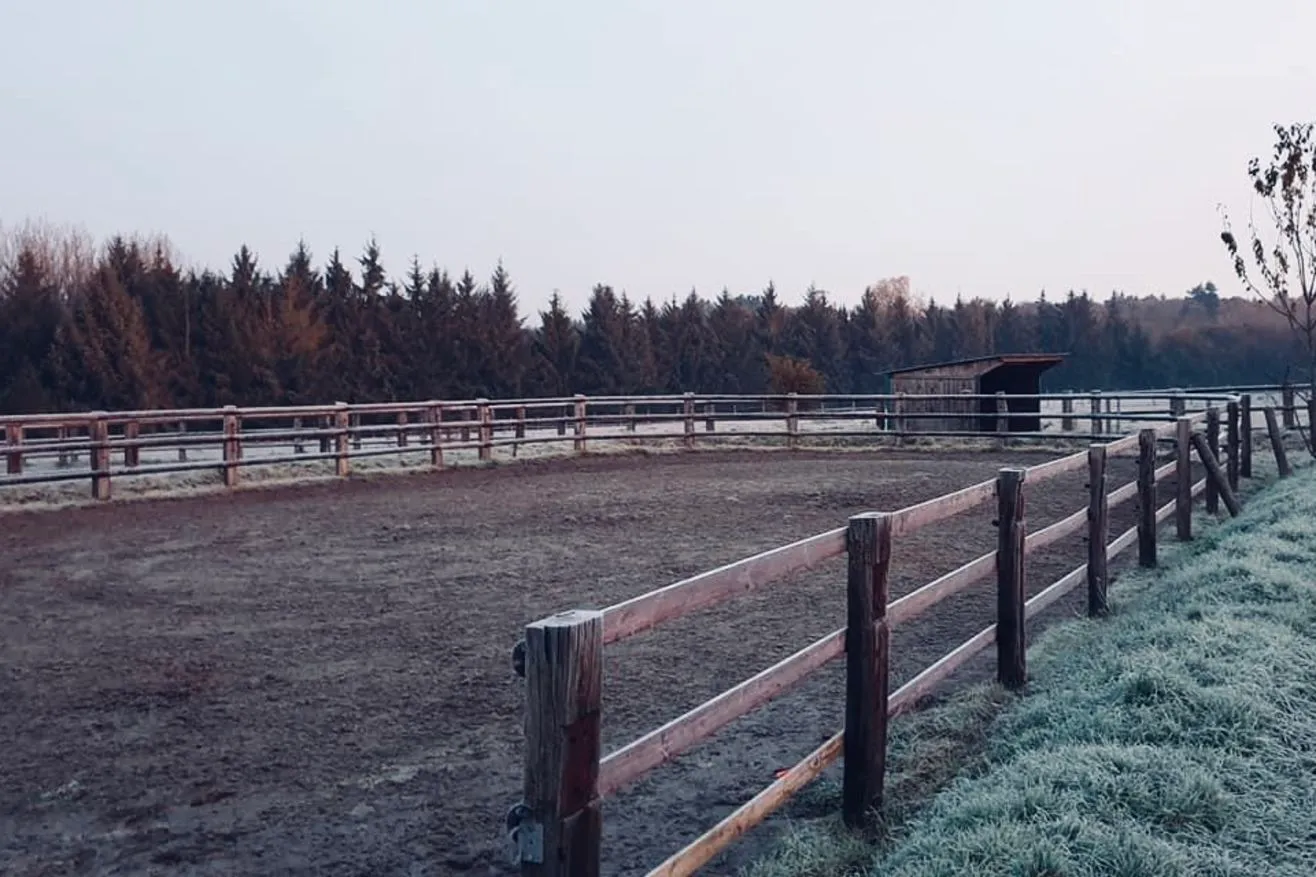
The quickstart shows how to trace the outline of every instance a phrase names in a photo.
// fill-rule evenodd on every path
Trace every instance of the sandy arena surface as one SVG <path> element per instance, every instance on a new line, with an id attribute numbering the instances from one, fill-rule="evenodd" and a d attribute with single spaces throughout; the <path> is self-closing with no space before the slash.
<path id="1" fill-rule="evenodd" d="M 0 867 L 3 874 L 510 874 L 502 818 L 521 793 L 523 681 L 511 672 L 510 651 L 525 623 L 567 608 L 598 608 L 730 561 L 841 525 L 851 513 L 902 507 L 990 477 L 1003 465 L 1032 465 L 1054 453 L 738 452 L 542 461 L 520 465 L 5 515 L 0 520 Z M 604 748 L 609 752 L 844 623 L 844 557 L 811 572 L 608 648 L 604 691 Z M 642 874 L 764 786 L 842 725 L 844 665 L 838 660 L 792 693 L 744 719 L 605 804 L 604 874 Z M 894 546 L 893 597 L 994 547 L 993 507 L 984 506 Z M 989 581 L 896 631 L 891 646 L 896 685 L 993 620 L 995 587 Z M 1085 471 L 1027 490 L 1028 527 L 1037 529 L 1086 505 Z M 1086 559 L 1077 535 L 1039 556 L 1028 568 L 1031 594 Z M 764 850 L 782 821 L 775 819 L 709 867 L 726 874 Z M 1134 478 L 1134 460 L 1112 460 L 1112 487 Z M 1131 502 L 1112 513 L 1112 536 L 1132 525 Z M 1081 588 L 1052 613 L 1073 614 L 1084 604 Z"/>

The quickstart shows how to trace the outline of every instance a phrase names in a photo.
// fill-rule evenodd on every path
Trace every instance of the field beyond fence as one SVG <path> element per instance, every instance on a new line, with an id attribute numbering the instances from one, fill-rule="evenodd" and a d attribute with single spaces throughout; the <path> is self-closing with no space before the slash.
<path id="1" fill-rule="evenodd" d="M 1192 540 L 1194 501 L 1202 496 L 1207 513 L 1238 515 L 1240 479 L 1251 478 L 1256 430 L 1252 394 L 1240 393 L 1170 394 L 1162 414 L 1146 396 L 1146 410 L 1107 412 L 1104 404 L 1092 404 L 1090 434 L 1077 436 L 1062 410 L 1060 435 L 1099 439 L 1086 450 L 1031 467 L 1000 470 L 998 477 L 904 509 L 859 514 L 842 526 L 598 610 L 572 610 L 530 624 L 514 652 L 514 667 L 526 679 L 526 750 L 524 798 L 509 811 L 508 826 L 523 873 L 530 875 L 593 875 L 600 869 L 603 800 L 793 687 L 834 659 L 846 657 L 846 726 L 711 828 L 648 872 L 651 877 L 688 876 L 707 864 L 840 759 L 845 767 L 840 806 L 848 825 L 861 826 L 882 806 L 888 721 L 914 706 L 975 656 L 995 644 L 998 681 L 1009 690 L 1020 690 L 1027 680 L 1026 623 L 1078 587 L 1086 586 L 1088 615 L 1106 615 L 1110 561 L 1135 546 L 1141 567 L 1155 567 L 1159 527 L 1173 518 L 1176 540 Z M 848 557 L 847 614 L 844 625 L 785 659 L 605 756 L 601 750 L 603 648 L 690 613 L 709 608 L 840 555 Z M 997 612 L 989 624 L 896 690 L 889 692 L 890 632 L 982 580 L 996 578 Z M 893 601 L 888 596 L 888 569 L 904 537 L 988 505 L 994 506 L 997 548 Z M 1025 495 L 1032 486 L 1078 470 L 1087 472 L 1086 506 L 1077 512 L 1040 530 L 1028 532 Z M 1087 561 L 1026 599 L 1027 559 L 1068 536 L 1086 535 Z M 1264 429 L 1282 477 L 1291 473 L 1283 429 L 1300 427 L 1294 405 L 1262 406 Z M 1109 484 L 1108 463 L 1119 455 L 1137 455 L 1137 480 L 1121 485 Z M 1110 538 L 1110 509 L 1136 502 L 1136 525 Z M 1143 427 L 1134 433 L 1104 441 L 1113 419 Z M 1175 499 L 1158 506 L 1156 485 L 1172 479 Z M 692 411 L 686 401 L 686 438 L 692 433 Z M 1162 445 L 1174 448 L 1163 465 Z M 797 399 L 787 417 L 800 416 Z M 998 440 L 1016 438 L 1003 428 Z"/>

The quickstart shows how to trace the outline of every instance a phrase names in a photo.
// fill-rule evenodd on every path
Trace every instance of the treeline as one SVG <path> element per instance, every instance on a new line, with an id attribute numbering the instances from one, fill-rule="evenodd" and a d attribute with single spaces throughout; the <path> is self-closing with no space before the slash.
<path id="1" fill-rule="evenodd" d="M 0 249 L 0 411 L 9 412 L 566 395 L 677 392 L 886 392 L 885 371 L 899 366 L 1003 352 L 1067 352 L 1070 358 L 1045 376 L 1048 389 L 1133 388 L 1280 381 L 1297 356 L 1290 334 L 1255 303 L 1220 299 L 1209 284 L 1180 299 L 1093 298 L 1081 293 L 1020 304 L 961 299 L 949 306 L 915 301 L 905 279 L 886 280 L 867 289 L 857 307 L 838 307 L 823 290 L 808 289 L 798 305 L 784 304 L 771 284 L 755 293 L 636 301 L 607 285 L 596 285 L 582 314 L 569 313 L 556 293 L 545 311 L 528 318 L 520 312 L 513 278 L 500 263 L 486 280 L 413 263 L 401 276 L 389 275 L 374 241 L 350 265 L 336 250 L 321 268 L 302 245 L 279 271 L 264 270 L 245 246 L 226 272 L 182 271 L 165 244 L 116 238 L 97 251 L 75 240 L 28 234 Z"/>

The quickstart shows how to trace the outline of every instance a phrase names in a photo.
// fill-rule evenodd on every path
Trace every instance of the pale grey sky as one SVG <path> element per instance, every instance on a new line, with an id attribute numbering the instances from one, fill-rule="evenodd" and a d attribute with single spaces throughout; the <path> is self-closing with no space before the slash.
<path id="1" fill-rule="evenodd" d="M 321 262 L 335 244 L 354 257 L 373 233 L 396 274 L 412 256 L 485 277 L 502 256 L 530 316 L 556 287 L 577 307 L 595 282 L 608 282 L 637 296 L 757 290 L 771 277 L 789 302 L 812 282 L 849 303 L 878 278 L 907 273 L 922 294 L 1033 298 L 1039 289 L 1178 293 L 1209 277 L 1232 293 L 1216 204 L 1247 211 L 1246 161 L 1270 148 L 1270 124 L 1316 118 L 1316 4 L 1306 0 L 1022 0 L 643 2 L 488 0 L 228 0 L 0 0 L 0 223 L 35 218 L 79 224 L 98 237 L 118 231 L 167 233 L 190 262 L 223 268 L 243 241 L 275 268 L 303 237 Z"/>

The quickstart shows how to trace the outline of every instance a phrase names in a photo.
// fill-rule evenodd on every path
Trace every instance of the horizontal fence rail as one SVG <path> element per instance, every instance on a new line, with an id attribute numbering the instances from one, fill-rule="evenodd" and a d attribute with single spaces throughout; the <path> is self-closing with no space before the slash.
<path id="1" fill-rule="evenodd" d="M 17 486 L 86 481 L 94 498 L 110 499 L 113 484 L 123 478 L 204 473 L 234 488 L 253 467 L 287 467 L 293 476 L 309 473 L 347 477 L 367 460 L 440 469 L 456 464 L 485 463 L 556 445 L 580 455 L 599 449 L 674 442 L 687 449 L 746 441 L 780 443 L 792 448 L 819 442 L 874 440 L 900 445 L 919 440 L 980 439 L 1005 444 L 1038 440 L 1107 441 L 1119 439 L 1130 427 L 1171 423 L 1178 417 L 1235 399 L 1233 392 L 1188 389 L 1113 393 L 822 395 L 682 395 L 443 400 L 385 403 L 36 414 L 0 418 L 0 454 L 6 460 L 0 490 Z M 897 534 L 932 523 L 937 514 L 954 514 L 955 503 L 945 502 L 928 509 L 906 509 L 894 524 Z M 1291 387 L 1250 388 L 1281 403 L 1277 408 L 1286 429 L 1299 426 L 1299 408 Z M 987 488 L 969 488 L 959 500 L 966 509 L 985 499 Z M 1251 406 L 1241 401 L 1244 444 L 1252 442 Z M 966 414 L 966 402 L 978 408 Z"/>
<path id="2" fill-rule="evenodd" d="M 842 807 L 847 822 L 855 826 L 882 804 L 888 720 L 910 710 L 969 660 L 995 644 L 1000 683 L 1018 690 L 1027 681 L 1024 624 L 1086 583 L 1090 616 L 1107 614 L 1108 563 L 1136 546 L 1140 566 L 1155 566 L 1159 526 L 1174 518 L 1177 539 L 1191 539 L 1193 503 L 1203 495 L 1210 514 L 1223 502 L 1229 514 L 1237 514 L 1239 480 L 1251 474 L 1251 396 L 1203 395 L 1204 409 L 1190 411 L 1186 395 L 1171 419 L 1029 468 L 1002 470 L 998 477 L 897 511 L 857 514 L 846 525 L 697 575 L 594 612 L 569 612 L 528 626 L 516 662 L 527 683 L 526 798 L 509 813 L 510 834 L 525 875 L 597 874 L 600 855 L 601 802 L 787 691 L 839 657 L 847 662 L 846 725 L 713 827 L 650 871 L 650 877 L 678 877 L 696 872 L 839 759 L 845 760 Z M 848 617 L 844 625 L 740 683 L 606 755 L 600 752 L 598 732 L 603 646 L 764 587 L 842 555 L 848 556 Z M 999 614 L 989 625 L 892 692 L 888 692 L 890 630 L 932 610 L 938 603 L 995 576 Z M 999 547 L 892 601 L 887 594 L 887 569 L 901 537 L 993 503 Z M 1027 532 L 1022 500 L 1026 490 L 1056 477 L 1086 471 L 1084 508 L 1034 532 Z M 1025 599 L 1026 559 L 1080 533 L 1087 537 L 1088 561 Z M 1138 457 L 1138 479 L 1123 485 L 1108 484 L 1107 460 L 1122 453 Z M 1289 472 L 1276 407 L 1264 406 L 1266 426 L 1282 477 Z M 1111 539 L 1107 528 L 1110 508 L 1136 501 L 1138 523 Z M 1174 478 L 1175 498 L 1157 505 L 1157 486 Z M 542 647 L 542 628 L 560 633 L 559 648 Z M 590 732 L 564 722 L 572 716 L 589 716 Z M 1206 476 L 1192 482 L 1194 457 Z"/>

